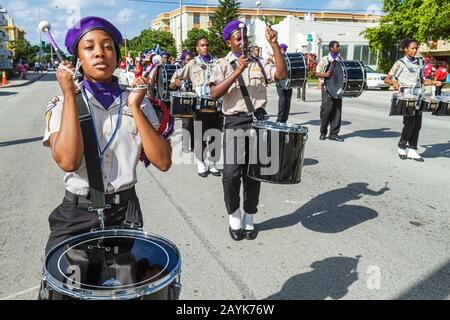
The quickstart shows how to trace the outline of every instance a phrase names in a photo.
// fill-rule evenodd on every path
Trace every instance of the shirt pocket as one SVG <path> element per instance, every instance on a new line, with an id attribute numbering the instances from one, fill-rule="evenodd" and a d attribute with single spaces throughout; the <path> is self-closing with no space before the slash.
<path id="1" fill-rule="evenodd" d="M 263 86 L 265 83 L 264 75 L 260 66 L 258 65 L 254 66 L 252 66 L 249 71 L 250 84 L 256 86 Z"/>
<path id="2" fill-rule="evenodd" d="M 191 80 L 194 85 L 203 85 L 203 70 L 200 68 L 196 68 L 192 70 Z"/>

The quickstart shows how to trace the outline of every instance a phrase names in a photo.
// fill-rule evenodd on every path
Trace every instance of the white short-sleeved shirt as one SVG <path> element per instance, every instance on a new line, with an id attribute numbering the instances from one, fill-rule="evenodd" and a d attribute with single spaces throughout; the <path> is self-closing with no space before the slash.
<path id="1" fill-rule="evenodd" d="M 121 118 L 116 136 L 103 155 L 102 174 L 106 193 L 113 193 L 128 189 L 137 183 L 136 169 L 142 149 L 142 144 L 131 110 L 127 105 L 129 92 L 123 90 Z M 86 90 L 93 115 L 94 123 L 98 138 L 102 149 L 104 148 L 111 137 L 117 124 L 120 97 L 119 96 L 107 110 L 95 99 L 91 93 Z M 63 104 L 63 97 L 54 97 L 46 110 L 46 126 L 43 141 L 44 146 L 49 146 L 49 141 L 51 134 L 58 132 L 60 129 Z M 66 172 L 64 180 L 66 190 L 78 195 L 88 195 L 89 185 L 84 156 L 80 167 L 74 172 Z M 159 127 L 159 121 L 155 111 L 152 105 L 148 99 L 144 98 L 141 108 L 144 114 L 157 131 Z"/>

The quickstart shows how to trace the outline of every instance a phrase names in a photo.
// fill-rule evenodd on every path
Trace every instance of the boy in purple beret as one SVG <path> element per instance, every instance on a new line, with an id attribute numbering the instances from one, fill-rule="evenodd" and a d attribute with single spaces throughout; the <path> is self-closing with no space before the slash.
<path id="1" fill-rule="evenodd" d="M 257 212 L 261 183 L 248 177 L 247 172 L 249 161 L 250 144 L 248 139 L 236 139 L 235 131 L 240 129 L 246 131 L 252 128 L 253 117 L 252 112 L 256 114 L 264 114 L 267 101 L 267 80 L 281 80 L 287 77 L 283 56 L 277 40 L 277 33 L 270 26 L 266 27 L 266 38 L 270 45 L 276 59 L 275 65 L 263 60 L 256 59 L 247 56 L 247 49 L 248 43 L 246 26 L 240 20 L 233 20 L 223 28 L 223 39 L 231 50 L 224 58 L 218 60 L 212 75 L 210 82 L 212 97 L 216 99 L 223 98 L 222 112 L 225 116 L 225 133 L 223 142 L 224 156 L 223 183 L 225 204 L 229 217 L 229 232 L 232 239 L 237 240 L 247 239 L 252 240 L 256 238 L 257 232 L 253 223 L 253 217 Z M 245 101 L 241 87 L 238 83 L 239 79 L 244 82 L 250 98 Z M 243 204 L 244 214 L 240 210 L 240 189 L 243 183 Z"/>
<path id="2" fill-rule="evenodd" d="M 293 90 L 294 89 L 285 89 L 284 90 L 279 81 L 276 85 L 277 91 L 277 93 L 279 97 L 278 104 L 278 111 L 277 122 L 286 123 L 288 119 L 291 105 L 291 101 Z M 284 56 L 286 54 L 288 46 L 286 44 L 282 43 L 281 45 L 280 43 L 280 48 Z"/>
<path id="3" fill-rule="evenodd" d="M 46 252 L 66 239 L 99 227 L 99 217 L 88 209 L 92 204 L 90 195 L 92 191 L 87 172 L 84 148 L 85 143 L 95 144 L 98 148 L 103 186 L 106 202 L 110 207 L 104 210 L 104 221 L 106 227 L 123 226 L 126 219 L 132 217 L 136 224 L 142 224 L 142 215 L 134 187 L 137 181 L 136 169 L 142 150 L 154 166 L 163 171 L 167 171 L 171 165 L 171 145 L 157 132 L 159 120 L 149 100 L 145 98 L 146 90 L 123 91 L 117 79 L 113 74 L 120 56 L 119 46 L 122 41 L 122 36 L 117 28 L 105 19 L 97 17 L 85 17 L 67 32 L 65 44 L 69 53 L 74 56 L 74 65 L 81 65 L 82 78 L 80 83 L 75 83 L 73 75 L 74 67 L 67 61 L 61 63 L 56 75 L 63 95 L 52 98 L 46 112 L 46 125 L 43 144 L 51 148 L 53 159 L 65 173 L 65 197 L 62 204 L 53 211 L 49 220 L 51 232 L 46 248 Z M 84 141 L 78 114 L 78 107 L 80 103 L 85 104 L 91 116 L 95 139 Z M 147 85 L 148 79 L 137 78 L 132 85 L 134 87 Z"/>

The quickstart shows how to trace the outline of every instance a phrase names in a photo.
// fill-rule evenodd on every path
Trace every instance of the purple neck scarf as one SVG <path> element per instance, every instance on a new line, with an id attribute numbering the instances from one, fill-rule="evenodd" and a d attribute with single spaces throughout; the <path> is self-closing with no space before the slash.
<path id="1" fill-rule="evenodd" d="M 241 52 L 237 53 L 233 52 L 234 55 L 238 58 L 239 58 L 243 55 L 242 54 Z"/>
<path id="2" fill-rule="evenodd" d="M 210 62 L 212 58 L 210 54 L 206 55 L 204 55 L 200 54 L 201 59 L 206 63 L 209 63 Z"/>
<path id="3" fill-rule="evenodd" d="M 407 59 L 411 62 L 414 62 L 416 59 L 417 58 L 413 57 L 412 58 L 407 55 L 407 57 L 406 55 Z"/>
<path id="4" fill-rule="evenodd" d="M 120 96 L 121 91 L 118 80 L 117 78 L 113 78 L 113 81 L 109 83 L 93 83 L 86 80 L 83 81 L 84 88 L 89 91 L 106 110 L 107 110 L 116 99 L 116 98 Z"/>
<path id="5" fill-rule="evenodd" d="M 340 55 L 337 53 L 330 53 L 332 58 L 335 60 L 336 60 L 336 58 Z"/>

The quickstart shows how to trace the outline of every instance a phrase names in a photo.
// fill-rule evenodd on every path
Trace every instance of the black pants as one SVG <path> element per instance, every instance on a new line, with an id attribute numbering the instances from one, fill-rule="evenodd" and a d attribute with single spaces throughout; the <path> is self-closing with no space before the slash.
<path id="1" fill-rule="evenodd" d="M 436 96 L 441 95 L 442 91 L 443 85 L 441 86 L 436 86 L 435 96 L 436 94 Z"/>
<path id="2" fill-rule="evenodd" d="M 291 100 L 293 91 L 292 89 L 284 90 L 279 86 L 277 85 L 276 87 L 279 98 L 278 103 L 278 113 L 277 122 L 281 122 L 286 123 L 288 119 L 291 105 Z"/>
<path id="3" fill-rule="evenodd" d="M 328 126 L 330 126 L 330 130 L 329 139 L 337 137 L 340 130 L 341 125 L 342 107 L 342 99 L 334 99 L 329 97 L 323 85 L 321 91 L 322 102 L 320 111 L 321 125 L 320 131 L 322 135 L 326 136 L 328 131 Z"/>
<path id="4" fill-rule="evenodd" d="M 182 148 L 183 152 L 189 152 L 194 150 L 194 138 L 193 140 L 194 134 L 194 119 L 192 118 L 183 118 L 182 121 L 183 136 L 182 137 Z"/>
<path id="5" fill-rule="evenodd" d="M 62 202 L 49 216 L 49 223 L 51 232 L 46 246 L 45 253 L 47 254 L 51 248 L 67 239 L 81 234 L 90 232 L 93 228 L 99 228 L 100 225 L 97 212 L 91 212 L 87 209 L 92 205 L 82 200 L 69 200 L 65 197 Z M 111 209 L 105 209 L 105 227 L 119 227 L 124 226 L 127 210 L 133 210 L 134 212 L 130 214 L 143 225 L 142 213 L 140 207 L 137 197 L 133 188 L 128 199 L 123 199 L 118 205 L 108 201 L 111 205 Z"/>
<path id="6" fill-rule="evenodd" d="M 223 117 L 216 113 L 196 113 L 195 118 L 195 122 L 201 122 L 201 135 L 198 134 L 195 129 L 195 123 L 194 126 L 194 136 L 193 134 L 195 145 L 195 154 L 197 159 L 203 161 L 209 158 L 205 151 L 209 144 L 215 143 L 215 135 L 209 135 L 205 138 L 205 132 L 210 129 L 216 129 L 222 132 L 223 124 Z M 220 148 L 211 151 L 210 159 L 218 161 L 220 158 Z"/>
<path id="7" fill-rule="evenodd" d="M 399 148 L 404 149 L 408 148 L 417 150 L 417 146 L 421 127 L 422 123 L 422 112 L 415 111 L 417 112 L 414 116 L 403 116 L 403 123 L 404 125 L 398 145 Z"/>
<path id="8" fill-rule="evenodd" d="M 225 131 L 224 138 L 224 167 L 222 180 L 224 191 L 224 200 L 228 214 L 231 214 L 240 208 L 240 193 L 241 179 L 243 184 L 244 211 L 249 214 L 253 214 L 257 213 L 257 207 L 259 200 L 261 182 L 250 179 L 247 175 L 249 160 L 250 142 L 247 138 L 240 139 L 230 134 L 232 132 L 226 130 L 232 130 L 241 129 L 246 131 L 252 128 L 252 117 L 226 116 L 224 127 Z"/>

